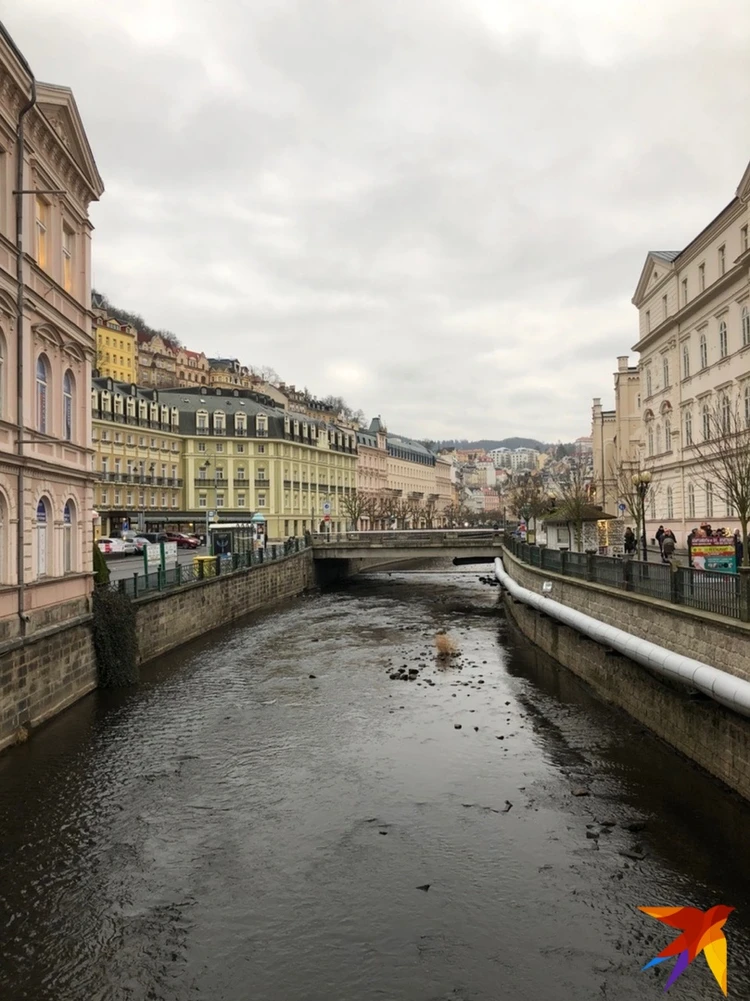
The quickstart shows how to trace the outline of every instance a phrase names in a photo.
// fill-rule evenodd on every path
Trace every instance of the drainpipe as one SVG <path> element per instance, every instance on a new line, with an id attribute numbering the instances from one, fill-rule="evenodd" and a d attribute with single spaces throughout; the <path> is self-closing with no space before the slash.
<path id="1" fill-rule="evenodd" d="M 29 65 L 2 24 L 0 22 L 0 32 L 31 79 L 31 96 L 20 111 L 16 131 L 16 259 L 17 301 L 16 340 L 17 364 L 17 453 L 19 457 L 18 474 L 17 529 L 17 578 L 18 612 L 21 623 L 21 633 L 25 636 L 28 617 L 25 611 L 24 599 L 25 577 L 24 552 L 25 542 L 24 473 L 24 295 L 25 290 L 23 261 L 24 185 L 24 156 L 25 152 L 24 125 L 25 116 L 36 104 L 36 84 L 34 75 Z"/>

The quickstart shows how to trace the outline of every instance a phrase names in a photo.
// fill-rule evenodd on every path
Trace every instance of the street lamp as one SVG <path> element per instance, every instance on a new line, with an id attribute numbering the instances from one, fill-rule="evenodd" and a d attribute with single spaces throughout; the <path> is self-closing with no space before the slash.
<path id="1" fill-rule="evenodd" d="M 632 482 L 637 492 L 639 500 L 639 505 L 638 507 L 640 518 L 639 532 L 642 525 L 642 541 L 643 561 L 647 562 L 646 516 L 645 518 L 645 503 L 646 497 L 652 477 L 650 471 L 644 470 L 633 474 L 632 478 Z"/>

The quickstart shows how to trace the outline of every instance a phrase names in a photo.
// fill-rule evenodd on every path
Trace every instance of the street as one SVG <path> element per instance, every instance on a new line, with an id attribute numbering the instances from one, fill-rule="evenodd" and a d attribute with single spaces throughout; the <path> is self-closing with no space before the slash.
<path id="1" fill-rule="evenodd" d="M 132 577 L 134 573 L 144 574 L 144 560 L 142 556 L 116 557 L 109 557 L 106 561 L 110 571 L 110 580 L 117 580 Z M 193 550 L 179 549 L 176 562 L 182 564 L 190 564 L 195 555 L 209 555 L 206 545 Z M 175 561 L 167 561 L 167 568 L 170 569 L 175 566 Z"/>

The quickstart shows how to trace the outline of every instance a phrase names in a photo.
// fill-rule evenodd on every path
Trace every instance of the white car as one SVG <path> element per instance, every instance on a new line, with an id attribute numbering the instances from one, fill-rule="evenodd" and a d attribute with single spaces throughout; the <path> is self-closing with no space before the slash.
<path id="1" fill-rule="evenodd" d="M 136 546 L 131 542 L 118 538 L 103 538 L 96 541 L 97 545 L 103 554 L 108 555 L 134 553 L 138 552 Z"/>

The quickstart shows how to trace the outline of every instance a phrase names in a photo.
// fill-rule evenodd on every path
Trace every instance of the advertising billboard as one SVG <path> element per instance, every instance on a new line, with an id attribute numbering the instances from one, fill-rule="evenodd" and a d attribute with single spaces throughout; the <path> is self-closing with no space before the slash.
<path id="1" fill-rule="evenodd" d="M 701 569 L 709 571 L 733 573 L 737 572 L 736 546 L 733 538 L 710 537 L 706 538 L 693 538 L 690 542 L 689 554 L 691 565 L 696 569 Z"/>

